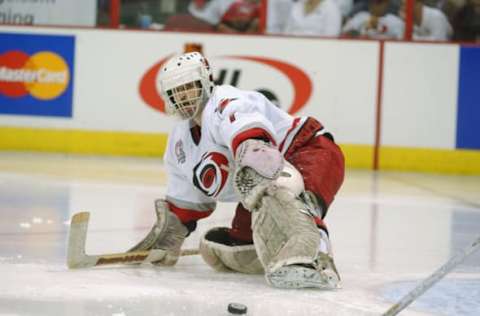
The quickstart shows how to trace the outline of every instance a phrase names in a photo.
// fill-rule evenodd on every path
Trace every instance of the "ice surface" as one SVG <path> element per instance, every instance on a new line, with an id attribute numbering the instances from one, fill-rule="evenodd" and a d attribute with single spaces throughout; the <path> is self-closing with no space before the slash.
<path id="1" fill-rule="evenodd" d="M 143 237 L 149 229 L 154 218 L 153 200 L 164 195 L 166 177 L 161 162 L 154 159 L 134 159 L 87 157 L 41 154 L 0 153 L 0 315 L 228 315 L 227 305 L 233 301 L 248 306 L 248 315 L 379 315 L 480 234 L 480 177 L 356 171 L 348 169 L 345 184 L 327 215 L 337 264 L 342 277 L 343 288 L 335 291 L 301 290 L 280 290 L 269 287 L 261 275 L 256 276 L 214 272 L 197 256 L 182 257 L 175 267 L 133 266 L 114 266 L 81 270 L 68 270 L 65 263 L 68 223 L 74 213 L 86 210 L 91 212 L 86 251 L 90 254 L 124 251 Z M 476 253 L 399 315 L 480 315 L 480 253 Z M 188 238 L 184 248 L 196 248 L 202 232 L 211 227 L 229 225 L 235 205 L 222 203 L 210 217 L 200 222 L 197 231 Z"/>

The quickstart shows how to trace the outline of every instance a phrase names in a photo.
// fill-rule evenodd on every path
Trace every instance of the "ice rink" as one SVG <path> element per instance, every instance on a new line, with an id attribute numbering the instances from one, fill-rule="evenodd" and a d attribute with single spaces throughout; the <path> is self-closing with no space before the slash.
<path id="1" fill-rule="evenodd" d="M 181 257 L 176 267 L 130 266 L 115 266 L 69 271 L 66 266 L 66 244 L 71 216 L 78 211 L 91 211 L 87 243 L 87 254 L 109 253 L 124 251 L 142 238 L 150 228 L 154 220 L 153 201 L 165 193 L 166 177 L 160 159 L 130 158 L 105 158 L 48 154 L 5 153 L 0 153 L 0 315 L 228 315 L 226 307 L 230 301 L 248 305 L 248 315 L 276 316 L 293 315 L 379 315 L 422 280 L 480 235 L 480 177 L 388 172 L 375 173 L 361 170 L 347 170 L 345 183 L 329 211 L 326 219 L 330 229 L 337 265 L 343 280 L 343 287 L 335 291 L 301 290 L 282 290 L 270 288 L 261 276 L 214 272 L 199 256 Z M 480 315 L 480 250 L 469 258 L 400 315 Z M 212 216 L 200 222 L 196 232 L 187 239 L 184 248 L 196 248 L 202 232 L 213 226 L 228 225 L 233 214 L 234 204 L 220 204 Z"/>

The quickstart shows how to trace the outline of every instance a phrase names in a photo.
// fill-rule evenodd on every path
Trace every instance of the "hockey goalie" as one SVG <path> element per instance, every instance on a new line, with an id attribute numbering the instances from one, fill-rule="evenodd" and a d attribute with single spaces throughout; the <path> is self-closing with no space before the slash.
<path id="1" fill-rule="evenodd" d="M 164 265 L 176 265 L 185 238 L 196 229 L 197 221 L 210 215 L 214 210 L 218 201 L 238 202 L 230 227 L 212 227 L 202 236 L 199 249 L 203 260 L 214 269 L 221 271 L 229 270 L 244 273 L 263 273 L 268 284 L 280 288 L 308 288 L 335 289 L 341 280 L 334 263 L 328 231 L 323 219 L 344 179 L 344 158 L 340 149 L 319 121 L 311 117 L 293 117 L 272 103 L 260 93 L 253 91 L 244 91 L 228 85 L 215 86 L 208 60 L 197 51 L 173 57 L 163 65 L 157 79 L 157 86 L 165 103 L 167 113 L 179 119 L 169 138 L 164 160 L 168 174 L 167 192 L 165 198 L 155 201 L 157 220 L 150 232 L 132 251 L 163 249 L 168 254 L 155 264 Z"/>

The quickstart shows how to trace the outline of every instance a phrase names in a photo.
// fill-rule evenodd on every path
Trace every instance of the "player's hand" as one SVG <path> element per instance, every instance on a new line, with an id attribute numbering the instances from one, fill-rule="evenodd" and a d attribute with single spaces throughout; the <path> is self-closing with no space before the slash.
<path id="1" fill-rule="evenodd" d="M 163 199 L 159 199 L 155 201 L 155 208 L 157 219 L 151 230 L 143 240 L 128 251 L 142 251 L 154 249 L 161 249 L 166 251 L 166 255 L 160 260 L 152 263 L 159 265 L 171 266 L 176 264 L 180 255 L 182 245 L 188 233 L 188 229 L 181 223 L 177 216 L 170 211 L 167 201 Z"/>
<path id="2" fill-rule="evenodd" d="M 284 159 L 281 153 L 274 147 L 269 144 L 259 140 L 250 139 L 241 143 L 236 152 L 236 167 L 234 179 L 234 185 L 241 198 L 242 203 L 248 210 L 252 211 L 260 200 L 266 190 L 270 185 L 274 181 L 279 177 L 284 166 Z"/>

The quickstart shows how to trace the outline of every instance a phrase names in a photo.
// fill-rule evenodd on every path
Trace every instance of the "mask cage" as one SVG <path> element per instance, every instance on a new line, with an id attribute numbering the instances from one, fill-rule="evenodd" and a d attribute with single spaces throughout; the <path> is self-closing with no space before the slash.
<path id="1" fill-rule="evenodd" d="M 168 90 L 166 92 L 167 95 L 171 104 L 171 109 L 173 113 L 183 119 L 189 119 L 194 117 L 197 113 L 203 99 L 204 90 L 200 80 L 197 80 L 192 82 L 184 84 Z"/>

